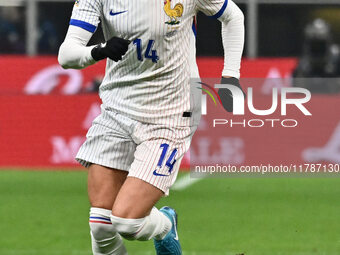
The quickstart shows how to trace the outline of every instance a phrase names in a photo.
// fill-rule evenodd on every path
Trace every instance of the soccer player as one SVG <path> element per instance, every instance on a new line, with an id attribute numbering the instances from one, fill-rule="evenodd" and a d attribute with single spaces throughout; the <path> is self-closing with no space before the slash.
<path id="1" fill-rule="evenodd" d="M 199 106 L 191 99 L 190 76 L 190 63 L 195 63 L 192 70 L 196 70 L 193 22 L 196 13 L 200 11 L 221 21 L 225 60 L 222 81 L 228 83 L 238 85 L 240 65 L 244 42 L 244 16 L 232 0 L 76 0 L 66 38 L 60 48 L 58 59 L 63 68 L 84 68 L 106 58 L 107 63 L 105 76 L 100 88 L 99 96 L 102 100 L 101 113 L 94 121 L 87 135 L 87 139 L 78 152 L 76 159 L 84 166 L 88 168 L 88 193 L 91 206 L 90 213 L 90 226 L 93 255 L 127 254 L 122 238 L 143 241 L 153 239 L 157 254 L 178 255 L 182 253 L 177 233 L 177 215 L 173 208 L 167 207 L 158 210 L 154 206 L 162 196 L 167 195 L 176 178 L 182 157 L 188 149 L 199 120 Z M 101 21 L 106 42 L 100 45 L 86 46 Z"/>

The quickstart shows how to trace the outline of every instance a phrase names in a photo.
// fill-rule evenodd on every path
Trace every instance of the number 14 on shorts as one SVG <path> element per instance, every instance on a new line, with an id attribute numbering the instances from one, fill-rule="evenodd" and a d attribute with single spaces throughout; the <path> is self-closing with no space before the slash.
<path id="1" fill-rule="evenodd" d="M 165 158 L 169 149 L 169 144 L 165 144 L 165 143 L 161 145 L 160 148 L 162 151 L 160 158 L 157 165 L 157 169 L 155 170 L 154 170 L 153 174 L 157 176 L 170 176 L 173 170 L 174 164 L 176 163 L 176 159 L 175 158 L 177 154 L 177 149 L 174 149 L 171 153 L 168 159 L 166 160 L 165 165 L 168 169 L 168 174 L 162 174 L 157 171 L 161 169 L 162 169 L 164 165 Z"/>

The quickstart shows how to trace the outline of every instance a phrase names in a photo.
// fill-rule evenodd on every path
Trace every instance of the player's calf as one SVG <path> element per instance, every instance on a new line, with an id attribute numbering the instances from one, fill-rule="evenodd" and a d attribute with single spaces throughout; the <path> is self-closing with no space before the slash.
<path id="1" fill-rule="evenodd" d="M 113 254 L 122 255 L 127 255 L 127 252 L 124 246 L 121 236 L 117 232 L 111 222 L 110 217 L 111 211 L 105 209 L 92 207 L 90 211 L 90 217 L 89 222 L 91 233 L 92 246 L 92 250 L 94 255 L 115 255 Z"/>

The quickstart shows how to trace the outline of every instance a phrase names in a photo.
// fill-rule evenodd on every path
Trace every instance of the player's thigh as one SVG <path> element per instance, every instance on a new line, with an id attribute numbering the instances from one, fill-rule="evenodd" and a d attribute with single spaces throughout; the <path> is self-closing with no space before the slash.
<path id="1" fill-rule="evenodd" d="M 134 154 L 134 160 L 131 166 L 127 180 L 124 184 L 119 193 L 113 207 L 113 215 L 125 218 L 139 218 L 147 216 L 152 208 L 163 195 L 168 195 L 170 187 L 174 182 L 178 173 L 181 160 L 185 152 L 188 150 L 194 129 L 188 127 L 174 128 L 152 125 L 145 125 L 140 127 L 136 133 L 134 134 L 139 143 Z"/>
<path id="2" fill-rule="evenodd" d="M 177 176 L 182 158 L 189 148 L 192 136 L 195 130 L 195 127 L 169 127 L 154 125 L 145 125 L 145 128 L 141 127 L 136 134 L 140 141 L 137 146 L 134 154 L 134 158 L 128 176 L 140 179 L 154 186 L 160 190 L 166 195 L 169 195 L 169 190 L 175 181 Z"/>
<path id="3" fill-rule="evenodd" d="M 152 185 L 144 181 L 134 177 L 128 177 L 121 188 L 112 209 L 112 214 L 118 217 L 136 219 L 145 217 L 150 214 L 150 212 L 153 207 L 164 194 L 164 192 Z"/>
<path id="4" fill-rule="evenodd" d="M 86 136 L 86 140 L 79 150 L 76 156 L 76 160 L 85 167 L 88 167 L 92 164 L 100 165 L 108 168 L 128 171 L 134 159 L 134 153 L 136 145 L 130 136 L 132 131 L 131 126 L 133 126 L 133 121 L 117 113 L 106 110 L 102 108 L 102 112 L 93 122 Z"/>
<path id="5" fill-rule="evenodd" d="M 99 165 L 93 164 L 89 167 L 88 176 L 88 194 L 90 203 L 92 207 L 104 208 L 111 210 L 114 203 L 116 199 L 118 193 L 126 179 L 128 172 L 109 168 Z"/>

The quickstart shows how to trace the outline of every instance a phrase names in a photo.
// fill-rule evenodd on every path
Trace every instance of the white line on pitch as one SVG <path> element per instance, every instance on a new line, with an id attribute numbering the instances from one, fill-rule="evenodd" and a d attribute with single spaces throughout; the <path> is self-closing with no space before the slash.
<path id="1" fill-rule="evenodd" d="M 172 187 L 172 190 L 179 191 L 183 190 L 202 180 L 204 178 L 192 178 L 190 177 L 190 173 L 189 173 L 187 174 L 186 174 L 182 177 L 178 179 Z"/>

